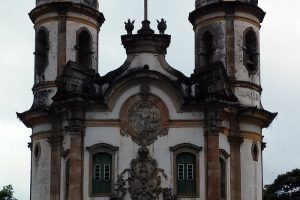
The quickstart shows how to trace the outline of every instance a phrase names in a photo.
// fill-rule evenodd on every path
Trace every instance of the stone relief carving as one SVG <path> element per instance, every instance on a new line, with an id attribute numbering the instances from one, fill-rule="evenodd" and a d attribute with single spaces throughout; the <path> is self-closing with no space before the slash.
<path id="1" fill-rule="evenodd" d="M 172 195 L 172 190 L 169 188 L 161 188 L 161 182 L 162 178 L 167 179 L 167 177 L 163 169 L 158 168 L 158 165 L 155 159 L 151 158 L 149 155 L 149 150 L 145 147 L 141 147 L 138 151 L 138 158 L 131 160 L 130 168 L 125 170 L 121 173 L 115 186 L 115 194 L 111 198 L 111 200 L 122 200 L 125 196 L 128 191 L 131 196 L 131 200 L 157 200 L 161 199 L 166 200 L 174 200 L 177 198 Z M 127 179 L 123 178 L 127 175 Z"/>
<path id="2" fill-rule="evenodd" d="M 167 128 L 162 129 L 161 126 L 162 123 L 161 118 L 161 112 L 159 108 L 155 103 L 149 100 L 143 99 L 145 100 L 138 101 L 131 105 L 128 111 L 127 116 L 128 121 L 127 122 L 128 127 L 134 132 L 134 135 L 130 134 L 133 136 L 134 141 L 141 145 L 148 145 L 152 143 L 156 140 L 158 135 L 161 136 L 165 135 L 169 132 Z M 128 135 L 127 131 L 129 131 L 127 129 L 123 129 L 122 134 L 127 135 Z"/>
<path id="3" fill-rule="evenodd" d="M 149 137 L 149 134 L 156 132 L 160 124 L 160 118 L 161 118 L 159 109 L 154 103 L 150 101 L 144 100 L 145 101 L 140 101 L 135 103 L 129 110 L 128 115 L 128 122 L 130 127 L 131 127 L 139 133 Z"/>
<path id="4" fill-rule="evenodd" d="M 153 143 L 159 136 L 163 136 L 168 134 L 168 128 L 166 125 L 168 118 L 167 110 L 162 102 L 159 98 L 154 96 L 150 94 L 150 88 L 147 84 L 142 84 L 140 90 L 140 94 L 127 101 L 123 107 L 121 113 L 122 124 L 120 128 L 120 132 L 124 137 L 129 135 L 132 137 L 133 141 L 140 145 L 145 146 Z"/>

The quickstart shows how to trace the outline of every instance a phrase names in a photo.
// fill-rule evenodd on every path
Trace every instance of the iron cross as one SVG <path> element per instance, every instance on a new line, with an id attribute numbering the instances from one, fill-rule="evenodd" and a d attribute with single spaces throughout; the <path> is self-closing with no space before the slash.
<path id="1" fill-rule="evenodd" d="M 148 0 L 144 0 L 144 20 L 148 20 Z"/>

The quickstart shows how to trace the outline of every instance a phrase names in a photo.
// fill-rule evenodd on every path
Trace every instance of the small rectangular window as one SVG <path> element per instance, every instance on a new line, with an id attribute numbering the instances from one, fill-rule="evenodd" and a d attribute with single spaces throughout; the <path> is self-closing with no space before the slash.
<path id="1" fill-rule="evenodd" d="M 94 180 L 101 180 L 101 166 L 99 164 L 95 164 L 94 169 Z"/>
<path id="2" fill-rule="evenodd" d="M 193 164 L 187 164 L 187 180 L 193 180 L 194 178 L 194 171 L 193 166 L 194 168 Z"/>
<path id="3" fill-rule="evenodd" d="M 105 164 L 104 167 L 104 180 L 110 180 L 111 175 L 110 174 L 110 170 L 111 172 L 110 167 L 110 165 L 109 164 Z"/>
<path id="4" fill-rule="evenodd" d="M 178 164 L 178 180 L 184 180 L 184 164 Z"/>

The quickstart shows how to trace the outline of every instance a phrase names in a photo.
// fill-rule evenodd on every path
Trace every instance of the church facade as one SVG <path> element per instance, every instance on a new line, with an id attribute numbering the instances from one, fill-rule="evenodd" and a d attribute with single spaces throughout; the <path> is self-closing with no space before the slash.
<path id="1" fill-rule="evenodd" d="M 122 43 L 126 51 L 127 57 L 123 65 L 103 76 L 98 75 L 98 35 L 105 18 L 99 10 L 98 0 L 36 0 L 36 7 L 29 14 L 34 25 L 36 36 L 35 45 L 34 84 L 33 88 L 34 100 L 32 108 L 17 115 L 27 127 L 32 129 L 31 142 L 31 171 L 30 200 L 159 200 L 185 199 L 206 200 L 261 200 L 263 184 L 262 163 L 262 153 L 264 146 L 262 129 L 268 127 L 277 114 L 265 110 L 261 103 L 260 61 L 259 32 L 265 13 L 257 4 L 257 0 L 233 0 L 229 1 L 209 0 L 196 0 L 194 11 L 188 16 L 195 32 L 195 69 L 193 74 L 189 77 L 171 67 L 165 59 L 167 49 L 170 44 L 171 36 L 166 34 L 166 20 L 158 21 L 157 31 L 152 30 L 146 14 L 140 30 L 134 31 L 134 22 L 127 20 L 125 27 L 127 34 L 121 36 Z"/>

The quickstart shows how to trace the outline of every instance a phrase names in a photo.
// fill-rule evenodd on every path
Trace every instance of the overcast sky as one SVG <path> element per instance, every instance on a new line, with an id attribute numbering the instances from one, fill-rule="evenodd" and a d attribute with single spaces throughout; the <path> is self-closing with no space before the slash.
<path id="1" fill-rule="evenodd" d="M 259 4 L 267 13 L 261 28 L 261 75 L 263 91 L 262 100 L 265 109 L 280 113 L 269 129 L 264 130 L 265 141 L 268 145 L 264 153 L 264 180 L 265 184 L 273 182 L 277 175 L 295 168 L 300 168 L 300 108 L 299 104 L 300 92 L 300 61 L 300 28 L 299 24 L 300 16 L 300 0 L 260 0 Z M 1 0 L 0 11 L 0 70 L 0 89 L 1 93 L 0 106 L 0 154 L 1 158 L 0 165 L 0 190 L 4 185 L 12 184 L 14 188 L 16 197 L 20 200 L 29 200 L 30 164 L 30 152 L 26 145 L 30 140 L 31 130 L 26 128 L 16 117 L 15 112 L 22 112 L 30 108 L 32 102 L 33 68 L 34 35 L 33 26 L 27 14 L 34 6 L 35 0 L 13 0 L 7 1 Z M 156 19 L 166 18 L 168 26 L 166 33 L 172 35 L 172 41 L 167 56 L 168 63 L 188 76 L 192 73 L 194 66 L 194 39 L 192 27 L 188 20 L 188 13 L 194 9 L 194 0 L 149 0 L 149 13 L 153 29 L 156 28 Z M 143 0 L 100 0 L 100 11 L 104 13 L 106 20 L 101 30 L 100 37 L 100 58 L 99 71 L 101 75 L 120 66 L 124 62 L 125 52 L 120 40 L 120 35 L 125 34 L 124 23 L 128 18 L 136 20 L 136 30 L 140 28 L 140 22 L 143 15 Z"/>

